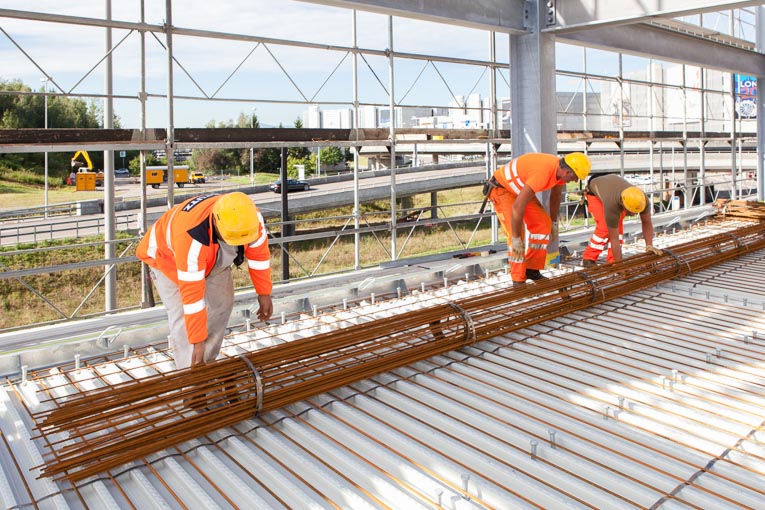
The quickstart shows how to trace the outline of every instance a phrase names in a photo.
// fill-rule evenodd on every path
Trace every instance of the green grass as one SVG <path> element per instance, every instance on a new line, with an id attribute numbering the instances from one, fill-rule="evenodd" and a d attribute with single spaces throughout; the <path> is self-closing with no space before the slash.
<path id="1" fill-rule="evenodd" d="M 105 270 L 100 266 L 25 277 L 22 282 L 12 279 L 0 280 L 0 329 L 60 320 L 62 316 L 29 289 L 28 285 L 48 299 L 68 317 L 80 307 L 77 316 L 103 312 L 104 291 L 99 282 Z M 104 259 L 103 245 L 83 246 L 89 241 L 100 241 L 101 237 L 95 238 L 50 242 L 14 247 L 0 247 L 0 262 L 10 270 L 46 267 L 83 261 Z M 314 275 L 351 271 L 354 265 L 354 236 L 343 236 L 333 244 L 333 239 L 304 241 L 290 245 L 290 278 L 304 278 Z M 397 237 L 398 258 L 414 257 L 463 249 L 475 226 L 474 222 L 454 222 L 450 227 L 444 224 L 422 224 L 411 236 L 408 228 L 399 228 Z M 141 301 L 140 263 L 136 262 L 117 265 L 117 308 L 137 308 Z M 479 188 L 438 192 L 439 216 L 451 217 L 477 212 L 478 205 L 472 202 L 481 197 Z M 371 267 L 390 260 L 391 239 L 388 230 L 376 234 L 360 235 L 361 267 Z M 346 207 L 298 217 L 310 220 L 299 227 L 298 233 L 318 229 L 342 230 L 345 220 L 327 218 L 349 216 L 352 208 Z M 362 206 L 362 212 L 370 223 L 387 221 L 387 214 L 375 214 L 389 208 L 385 201 Z M 281 247 L 273 246 L 271 256 L 272 275 L 275 281 L 282 277 Z M 484 220 L 470 247 L 485 245 L 490 242 L 490 222 Z M 430 206 L 430 194 L 425 194 L 406 201 L 406 207 L 426 208 Z M 246 270 L 234 270 L 236 288 L 250 287 L 251 283 Z M 117 255 L 135 255 L 135 245 L 126 241 L 116 248 Z M 58 250 L 34 250 L 15 255 L 8 252 L 43 248 L 48 246 L 67 246 Z M 126 238 L 129 234 L 119 233 L 120 238 Z M 93 294 L 83 302 L 94 287 Z M 66 245 L 77 241 L 75 247 Z M 423 217 L 429 217 L 429 210 Z"/>

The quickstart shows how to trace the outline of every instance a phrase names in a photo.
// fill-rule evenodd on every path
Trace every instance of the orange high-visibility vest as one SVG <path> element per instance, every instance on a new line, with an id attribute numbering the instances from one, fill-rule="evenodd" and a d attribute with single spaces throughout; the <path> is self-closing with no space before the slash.
<path id="1" fill-rule="evenodd" d="M 209 194 L 195 197 L 178 204 L 162 215 L 141 240 L 136 251 L 138 258 L 148 265 L 159 270 L 179 286 L 188 338 L 192 344 L 204 341 L 207 337 L 207 313 L 205 301 L 205 279 L 213 269 L 217 260 L 220 240 L 215 237 L 211 218 L 213 207 L 222 196 Z M 248 264 L 249 274 L 258 295 L 270 295 L 272 290 L 270 271 L 270 253 L 262 215 L 258 211 L 259 227 L 259 238 L 244 248 L 244 254 Z"/>
<path id="2" fill-rule="evenodd" d="M 542 153 L 528 153 L 515 158 L 495 171 L 493 175 L 500 185 L 517 196 L 524 187 L 528 186 L 535 192 L 545 191 L 565 182 L 556 178 L 559 161 L 558 156 Z"/>

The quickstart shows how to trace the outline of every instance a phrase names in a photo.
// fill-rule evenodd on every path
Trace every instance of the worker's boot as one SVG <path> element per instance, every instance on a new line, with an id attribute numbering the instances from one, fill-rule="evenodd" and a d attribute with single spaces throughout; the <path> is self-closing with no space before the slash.
<path id="1" fill-rule="evenodd" d="M 520 288 L 525 287 L 526 283 L 525 281 L 514 281 L 512 282 L 513 288 Z"/>
<path id="2" fill-rule="evenodd" d="M 526 272 L 526 280 L 531 279 L 529 280 L 535 281 L 547 279 L 547 277 L 541 274 L 540 270 L 532 269 L 527 269 Z"/>
<path id="3" fill-rule="evenodd" d="M 583 259 L 582 263 L 582 267 L 585 268 L 589 268 L 597 266 L 597 262 L 594 260 L 587 259 Z"/>

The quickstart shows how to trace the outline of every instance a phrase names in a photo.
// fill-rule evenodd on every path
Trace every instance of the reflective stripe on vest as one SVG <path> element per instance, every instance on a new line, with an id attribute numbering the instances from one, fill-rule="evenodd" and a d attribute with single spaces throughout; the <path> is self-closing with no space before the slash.
<path id="1" fill-rule="evenodd" d="M 505 165 L 505 178 L 510 188 L 516 195 L 520 194 L 521 190 L 525 185 L 525 184 L 518 174 L 516 164 L 517 166 L 517 159 L 513 159 L 510 166 Z"/>

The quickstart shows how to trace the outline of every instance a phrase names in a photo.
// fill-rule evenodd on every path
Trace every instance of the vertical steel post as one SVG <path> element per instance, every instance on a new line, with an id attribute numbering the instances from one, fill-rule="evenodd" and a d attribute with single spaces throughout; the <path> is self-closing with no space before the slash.
<path id="1" fill-rule="evenodd" d="M 48 219 L 49 197 L 49 177 L 48 154 L 47 149 L 44 154 L 44 218 Z M 43 84 L 44 98 L 44 129 L 48 129 L 48 103 L 47 84 L 50 78 L 46 77 L 40 79 Z"/>
<path id="2" fill-rule="evenodd" d="M 765 200 L 765 91 L 762 90 L 765 86 L 765 76 L 758 76 L 757 97 L 757 170 L 756 178 L 757 192 L 757 198 L 761 201 Z M 765 53 L 765 6 L 758 6 L 756 9 L 756 44 L 757 50 L 761 53 Z"/>
<path id="3" fill-rule="evenodd" d="M 397 260 L 398 256 L 397 249 L 397 214 L 396 173 L 396 158 L 395 125 L 394 64 L 393 41 L 393 16 L 388 16 L 388 37 L 389 77 L 389 114 L 390 161 L 391 209 L 390 213 L 391 229 L 391 260 Z"/>
<path id="4" fill-rule="evenodd" d="M 167 55 L 167 130 L 166 147 L 167 169 L 167 209 L 173 208 L 174 203 L 174 103 L 173 70 L 173 44 L 172 7 L 172 0 L 166 0 L 166 20 L 165 24 Z"/>
<path id="5" fill-rule="evenodd" d="M 140 121 L 141 139 L 145 142 L 146 132 L 146 102 L 147 98 L 146 87 L 146 34 L 145 30 L 141 30 L 140 35 L 140 80 L 141 86 L 139 98 L 140 98 Z M 147 209 L 146 172 L 146 152 L 144 148 L 140 152 L 140 184 L 141 188 L 140 193 L 140 233 L 143 235 L 148 229 Z M 141 264 L 142 299 L 141 308 L 153 307 L 155 303 L 147 264 Z M 141 0 L 140 5 L 140 20 L 142 24 L 145 23 L 145 1 Z"/>
<path id="6" fill-rule="evenodd" d="M 104 190 L 104 222 L 105 250 L 104 255 L 106 259 L 112 259 L 116 257 L 116 246 L 113 242 L 116 238 L 114 174 L 114 151 L 108 149 L 104 154 L 104 180 L 103 184 Z M 105 51 L 106 55 L 104 81 L 105 90 L 104 107 L 104 129 L 113 129 L 113 100 L 112 29 L 107 26 L 105 34 Z M 110 265 L 105 267 L 105 311 L 110 311 L 117 308 L 117 287 L 116 266 Z M 111 21 L 112 15 L 111 0 L 105 0 L 106 21 Z"/>
<path id="7" fill-rule="evenodd" d="M 354 164 L 353 186 L 354 248 L 354 270 L 361 270 L 360 249 L 361 244 L 359 231 L 360 225 L 359 180 L 359 148 L 356 144 L 353 149 Z M 353 93 L 354 139 L 358 141 L 360 137 L 358 87 L 358 56 L 357 33 L 357 12 L 354 8 L 352 12 L 352 28 L 353 48 L 354 50 L 352 63 L 353 85 Z"/>

